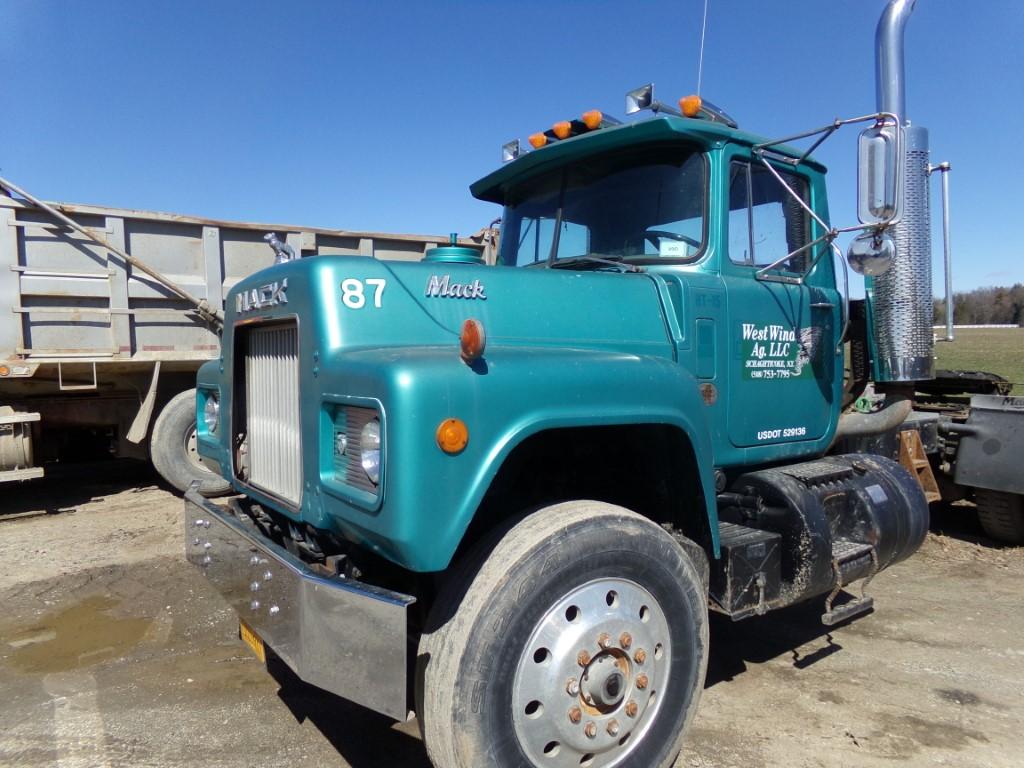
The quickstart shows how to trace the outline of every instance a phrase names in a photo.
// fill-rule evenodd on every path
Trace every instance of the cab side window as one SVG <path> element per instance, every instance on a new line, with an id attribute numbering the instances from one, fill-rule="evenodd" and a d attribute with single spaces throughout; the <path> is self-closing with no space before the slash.
<path id="1" fill-rule="evenodd" d="M 730 164 L 728 241 L 729 257 L 735 263 L 758 267 L 769 265 L 809 243 L 809 215 L 768 170 L 759 164 L 735 161 Z M 808 182 L 801 177 L 779 169 L 780 175 L 805 203 L 809 201 Z M 802 251 L 776 267 L 781 271 L 801 273 L 807 269 L 809 254 Z"/>

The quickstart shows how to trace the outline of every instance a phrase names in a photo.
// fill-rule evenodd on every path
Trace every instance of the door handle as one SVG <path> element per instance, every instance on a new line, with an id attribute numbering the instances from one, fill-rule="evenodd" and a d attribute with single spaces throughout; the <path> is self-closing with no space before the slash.
<path id="1" fill-rule="evenodd" d="M 836 305 L 830 302 L 815 302 L 810 304 L 811 309 L 834 309 Z"/>

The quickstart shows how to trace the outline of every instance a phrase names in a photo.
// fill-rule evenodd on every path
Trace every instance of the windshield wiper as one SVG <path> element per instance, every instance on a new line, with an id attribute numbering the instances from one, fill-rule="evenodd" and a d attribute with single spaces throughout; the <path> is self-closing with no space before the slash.
<path id="1" fill-rule="evenodd" d="M 551 260 L 548 265 L 551 268 L 558 268 L 578 266 L 583 263 L 592 263 L 606 265 L 614 267 L 623 272 L 641 272 L 646 271 L 640 266 L 623 262 L 623 257 L 602 257 L 591 255 L 578 255 L 580 256 L 564 257 Z"/>

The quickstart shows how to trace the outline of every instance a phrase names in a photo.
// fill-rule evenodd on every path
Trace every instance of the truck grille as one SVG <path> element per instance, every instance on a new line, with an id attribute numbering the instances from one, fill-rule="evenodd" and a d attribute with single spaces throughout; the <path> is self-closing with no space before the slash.
<path id="1" fill-rule="evenodd" d="M 297 506 L 301 497 L 302 475 L 300 428 L 298 339 L 297 325 L 291 324 L 254 328 L 248 331 L 245 362 L 245 413 L 249 469 L 248 482 Z"/>

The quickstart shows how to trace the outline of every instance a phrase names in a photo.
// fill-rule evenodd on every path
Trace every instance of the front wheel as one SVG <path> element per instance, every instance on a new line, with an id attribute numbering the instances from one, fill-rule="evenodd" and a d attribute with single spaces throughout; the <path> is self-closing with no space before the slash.
<path id="1" fill-rule="evenodd" d="M 667 768 L 675 759 L 698 702 L 706 670 L 708 633 L 706 599 L 697 568 L 677 542 L 657 525 L 621 507 L 580 500 L 535 511 L 507 532 L 479 565 L 453 576 L 435 606 L 420 646 L 419 712 L 429 755 L 438 768 L 537 766 L 609 768 Z"/>

